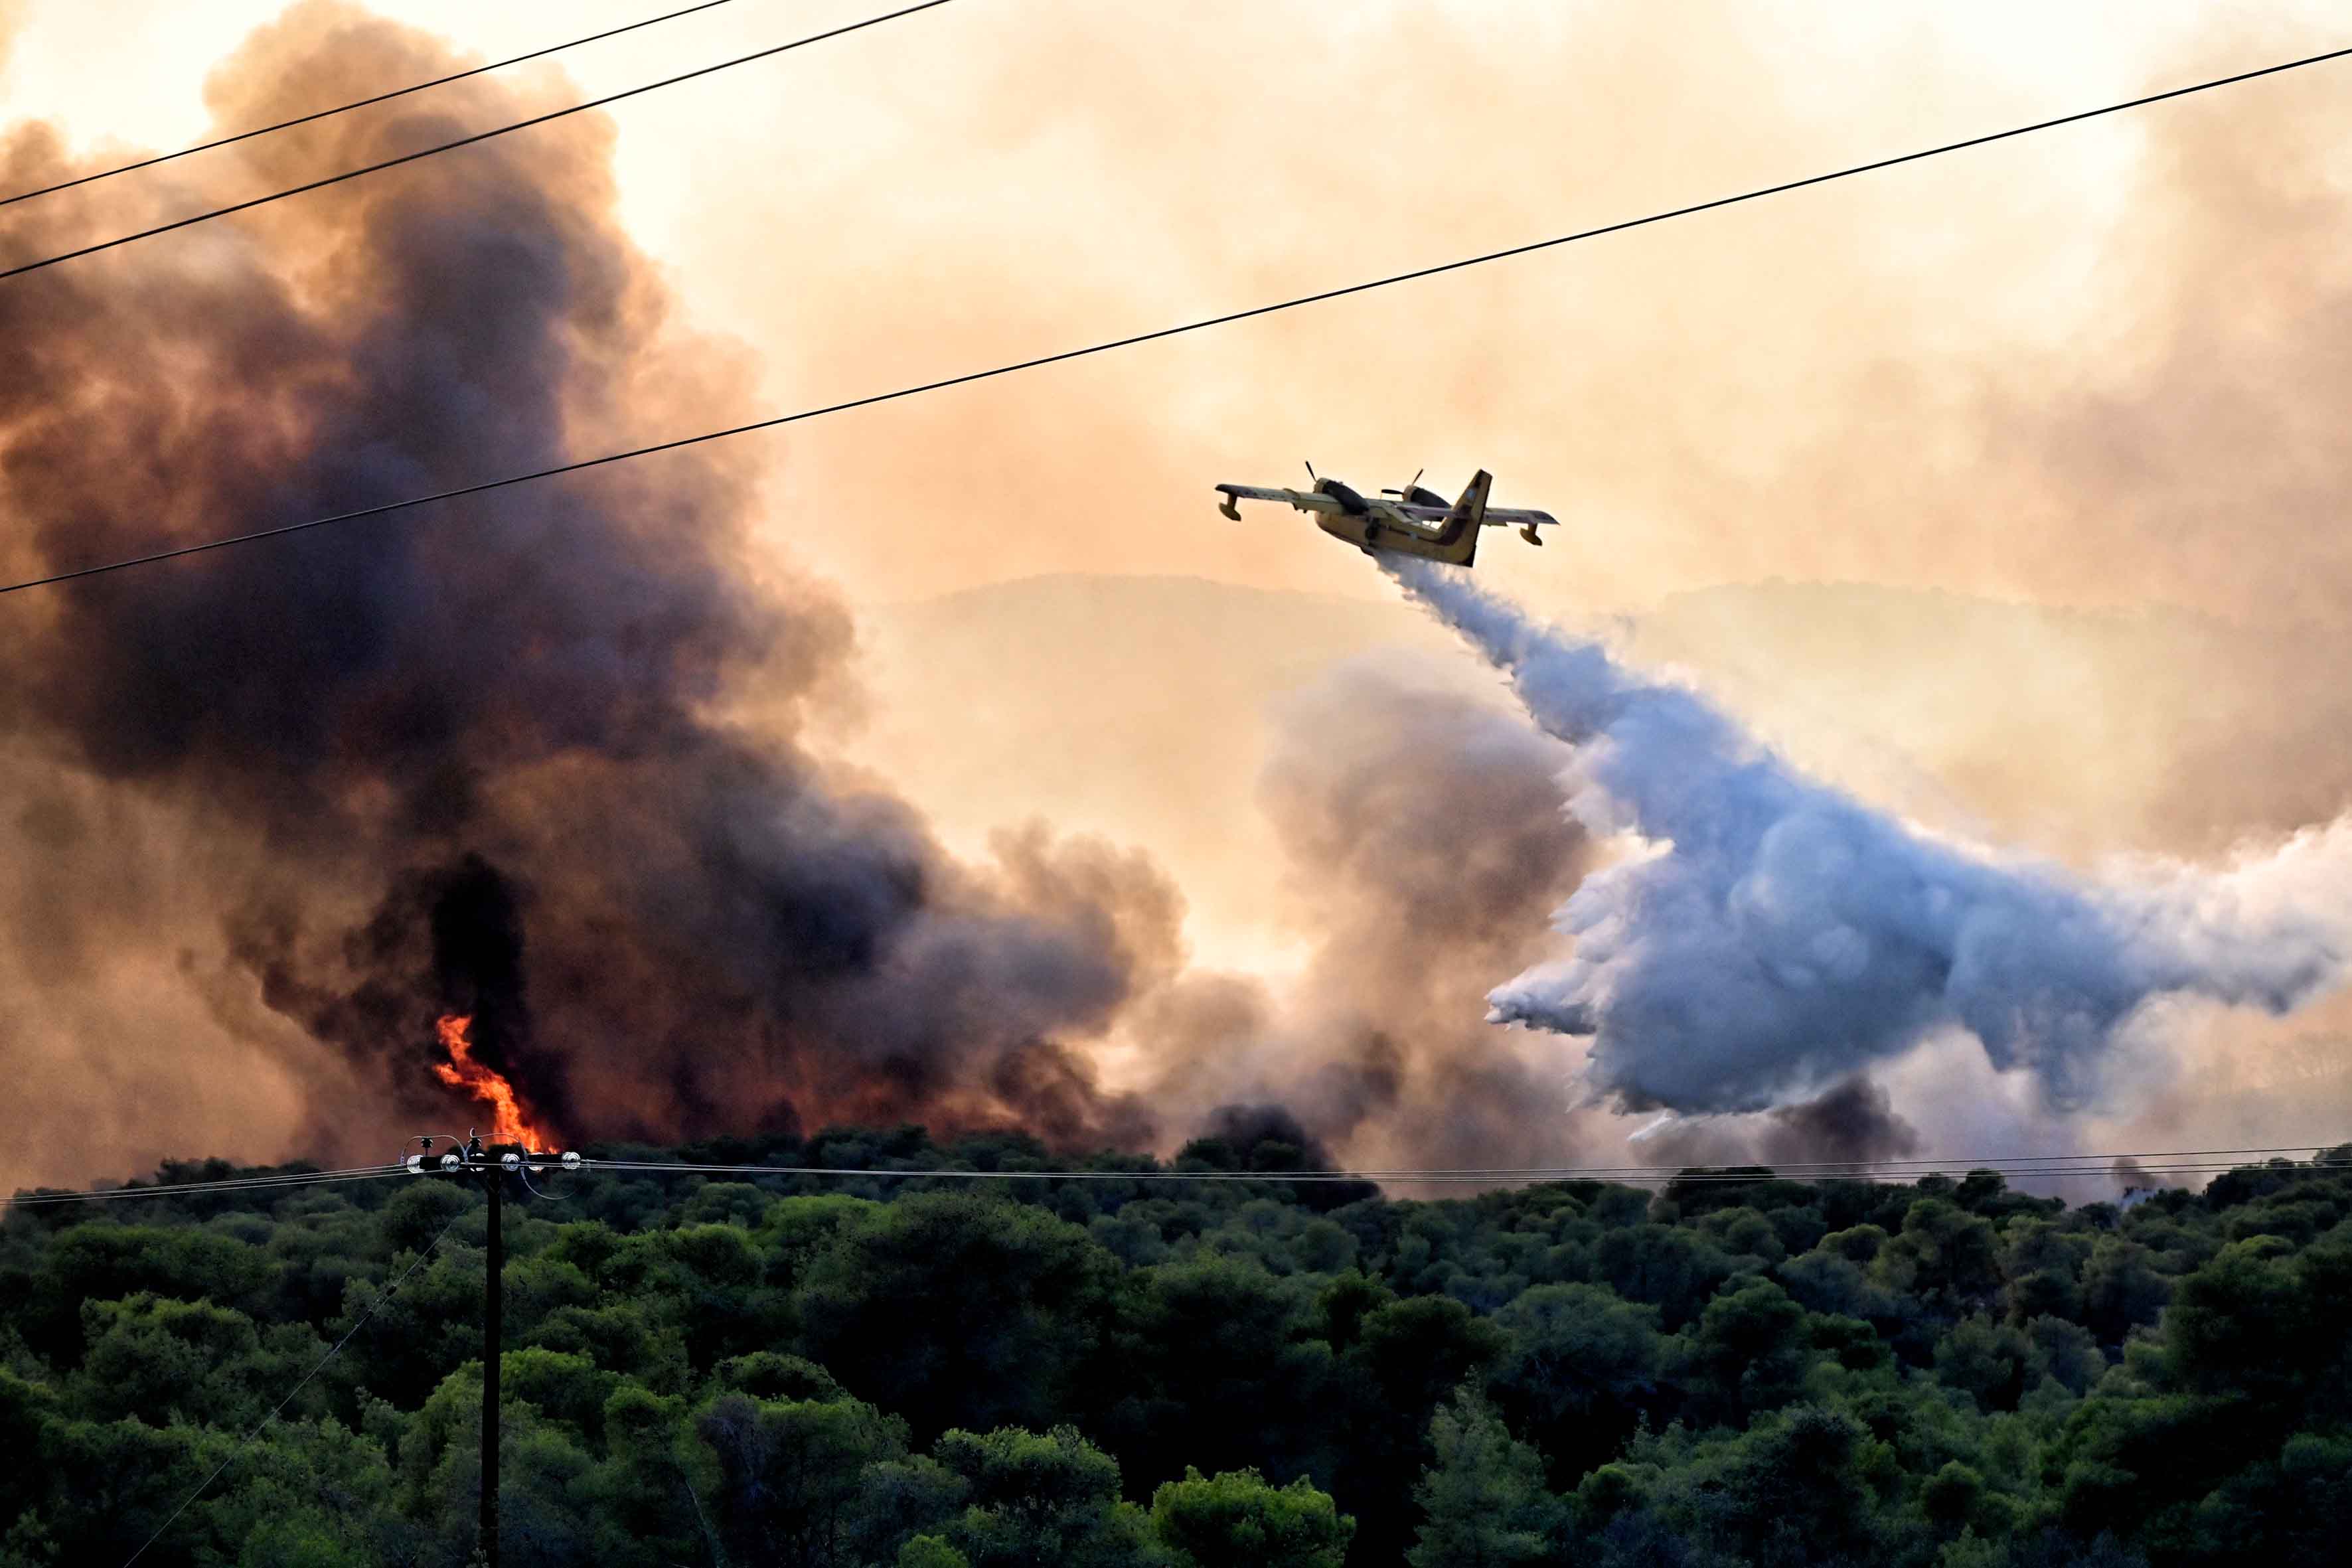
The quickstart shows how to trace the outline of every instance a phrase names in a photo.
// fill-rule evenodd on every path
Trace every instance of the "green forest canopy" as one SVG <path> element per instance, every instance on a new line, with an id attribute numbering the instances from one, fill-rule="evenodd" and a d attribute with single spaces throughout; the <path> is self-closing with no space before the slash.
<path id="1" fill-rule="evenodd" d="M 2335 1563 L 2352 1518 L 2352 1152 L 2242 1170 L 2121 1211 L 2018 1194 L 1990 1171 L 1901 1185 L 1738 1180 L 1643 1190 L 1576 1181 L 1437 1202 L 1392 1200 L 1362 1184 L 1286 1182 L 1296 1146 L 1197 1142 L 1173 1168 L 1263 1173 L 1243 1183 L 961 1183 L 950 1177 L 549 1176 L 558 1194 L 507 1204 L 501 1549 L 514 1568 L 929 1568 L 1591 1564 L 1617 1568 L 1856 1563 L 1968 1568 Z M 122 1562 L 217 1465 L 226 1467 L 141 1561 L 158 1565 L 463 1565 L 472 1551 L 478 1463 L 484 1197 L 464 1183 L 409 1178 L 12 1210 L 0 1234 L 0 1568 Z M 723 1142 L 675 1152 L 684 1160 L 910 1170 L 1058 1168 L 1034 1140 L 1003 1134 L 939 1145 L 909 1129 Z M 256 1441 L 239 1443 L 347 1331 L 351 1340 Z M 165 1167 L 166 1185 L 245 1173 L 219 1163 Z M 1094 1170 L 1162 1169 L 1139 1157 L 1103 1155 Z"/>

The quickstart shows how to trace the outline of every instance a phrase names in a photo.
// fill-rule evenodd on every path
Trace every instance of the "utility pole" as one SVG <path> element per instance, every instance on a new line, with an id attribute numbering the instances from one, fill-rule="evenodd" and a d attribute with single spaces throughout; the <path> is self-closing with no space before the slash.
<path id="1" fill-rule="evenodd" d="M 432 1158 L 432 1137 L 416 1140 L 427 1152 L 405 1156 L 404 1163 L 410 1173 L 480 1178 L 487 1198 L 487 1245 L 484 1302 L 484 1360 L 478 1558 L 488 1568 L 499 1568 L 499 1506 L 500 1426 L 500 1363 L 503 1341 L 503 1268 L 505 1258 L 502 1220 L 504 1183 L 509 1173 L 529 1180 L 525 1173 L 557 1168 L 576 1173 L 587 1163 L 575 1152 L 535 1154 L 518 1142 L 485 1145 L 477 1134 L 457 1150 Z"/>
<path id="2" fill-rule="evenodd" d="M 481 1436 L 478 1540 L 486 1568 L 499 1568 L 499 1519 L 500 1386 L 499 1379 L 502 1347 L 502 1274 L 503 1270 L 502 1202 L 505 1173 L 502 1156 L 520 1160 L 522 1150 L 515 1145 L 493 1145 L 486 1152 L 488 1159 L 477 1155 L 488 1200 L 486 1274 L 484 1305 L 485 1353 Z"/>

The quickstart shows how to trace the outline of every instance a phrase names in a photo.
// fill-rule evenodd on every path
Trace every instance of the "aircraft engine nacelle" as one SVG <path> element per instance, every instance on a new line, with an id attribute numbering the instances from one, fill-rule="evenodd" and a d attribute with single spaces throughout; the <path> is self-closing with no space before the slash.
<path id="1" fill-rule="evenodd" d="M 1316 488 L 1318 493 L 1331 497 L 1339 501 L 1345 516 L 1360 517 L 1367 514 L 1369 508 L 1362 496 L 1342 482 L 1333 479 L 1318 479 Z"/>
<path id="2" fill-rule="evenodd" d="M 1231 495 L 1226 495 L 1220 502 L 1218 510 L 1223 516 L 1236 522 L 1242 520 L 1234 500 Z"/>
<path id="3" fill-rule="evenodd" d="M 1522 525 L 1519 535 L 1532 545 L 1540 547 L 1543 542 L 1533 523 Z"/>

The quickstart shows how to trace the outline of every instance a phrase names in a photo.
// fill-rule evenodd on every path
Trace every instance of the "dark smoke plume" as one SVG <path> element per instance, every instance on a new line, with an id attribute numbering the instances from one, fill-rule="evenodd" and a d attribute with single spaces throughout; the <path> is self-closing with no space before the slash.
<path id="1" fill-rule="evenodd" d="M 1895 1109 L 1891 1096 L 1883 1086 L 1858 1075 L 1811 1099 L 1753 1114 L 1703 1117 L 1665 1123 L 1640 1139 L 1640 1163 L 1687 1166 L 1780 1166 L 1830 1163 L 1877 1163 L 1916 1154 L 1924 1145 L 1916 1129 Z"/>
<path id="2" fill-rule="evenodd" d="M 1019 1121 L 1070 1144 L 1137 1139 L 1150 1129 L 1071 1051 L 1173 960 L 1176 897 L 1147 863 L 1096 846 L 1012 837 L 992 868 L 956 864 L 902 803 L 831 780 L 789 730 L 838 677 L 850 640 L 841 606 L 803 584 L 775 583 L 749 542 L 756 451 L 709 447 L 15 598 L 0 618 L 0 745 L 43 793 L 6 813 L 49 855 L 104 879 L 103 836 L 71 801 L 134 801 L 200 852 L 214 930 L 122 929 L 183 949 L 183 966 L 221 1016 L 252 1020 L 254 998 L 337 1053 L 308 1076 L 317 1133 L 371 1147 L 427 1112 L 463 1112 L 427 1075 L 437 1014 L 472 1012 L 480 1055 L 569 1136 L 685 1137 L 753 1125 L 919 1117 L 941 1129 Z M 15 578 L 520 471 L 739 411 L 740 387 L 721 355 L 667 325 L 662 291 L 614 219 L 606 128 L 572 121 L 319 194 L 266 216 L 18 279 L 1 291 L 0 564 Z M 425 37 L 332 4 L 309 4 L 257 37 L 213 81 L 218 123 L 242 127 L 449 66 Z M 394 153 L 538 108 L 528 90 L 486 79 L 215 155 L 205 174 L 150 181 L 157 213 Z M 17 261 L 140 221 L 121 201 L 47 204 L 11 224 L 0 257 Z M 19 189 L 74 173 L 47 127 L 29 125 L 0 140 L 0 186 Z"/>
<path id="3" fill-rule="evenodd" d="M 1917 1153 L 1922 1144 L 1915 1129 L 1895 1110 L 1887 1090 L 1865 1079 L 1854 1078 L 1811 1100 L 1766 1112 L 1759 1138 L 1761 1158 L 1767 1163 L 1884 1161 Z"/>
<path id="4" fill-rule="evenodd" d="M 1510 1038 L 1481 1020 L 1490 977 L 1547 953 L 1541 919 L 1591 868 L 1589 841 L 1562 814 L 1556 775 L 1569 753 L 1519 719 L 1413 679 L 1410 663 L 1370 659 L 1349 663 L 1285 701 L 1258 796 L 1281 841 L 1302 929 L 1313 941 L 1300 985 L 1282 1005 L 1229 980 L 1189 979 L 1145 1008 L 1147 1034 L 1170 1058 L 1188 1064 L 1156 1090 L 1155 1102 L 1179 1107 L 1211 1063 L 1210 1089 L 1280 1101 L 1309 1134 L 1342 1152 L 1349 1165 L 1483 1165 L 1559 1162 L 1577 1132 L 1567 1123 L 1572 1091 L 1564 1068 L 1547 1072 L 1511 1052 Z"/>
<path id="5" fill-rule="evenodd" d="M 1338 1165 L 1328 1150 L 1284 1106 L 1273 1104 L 1236 1104 L 1221 1107 L 1212 1115 L 1202 1135 L 1185 1144 L 1178 1159 L 1197 1162 L 1221 1170 L 1268 1173 L 1332 1172 Z M 1324 1212 L 1380 1194 L 1380 1188 L 1369 1181 L 1297 1183 L 1291 1188 L 1297 1202 Z"/>

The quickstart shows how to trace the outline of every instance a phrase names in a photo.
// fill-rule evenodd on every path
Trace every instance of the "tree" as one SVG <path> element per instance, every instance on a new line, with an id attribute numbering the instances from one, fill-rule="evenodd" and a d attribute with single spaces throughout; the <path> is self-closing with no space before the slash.
<path id="1" fill-rule="evenodd" d="M 1895 1291 L 1925 1297 L 1945 1310 L 1984 1305 L 1999 1291 L 2002 1282 L 1998 1262 L 1996 1233 L 1991 1223 L 1944 1198 L 1926 1197 L 1913 1203 L 1904 1217 L 1901 1230 L 1881 1248 L 1872 1266 L 1874 1279 Z"/>
<path id="2" fill-rule="evenodd" d="M 934 1458 L 968 1485 L 969 1506 L 944 1535 L 977 1568 L 1129 1568 L 1142 1552 L 1150 1533 L 1146 1515 L 1120 1500 L 1118 1462 L 1065 1425 L 1042 1435 L 1010 1427 L 983 1435 L 951 1429 L 934 1447 Z"/>
<path id="3" fill-rule="evenodd" d="M 859 1531 L 858 1508 L 870 1465 L 906 1455 L 906 1423 L 856 1400 L 762 1402 L 740 1394 L 726 1394 L 710 1402 L 696 1417 L 694 1431 L 710 1460 L 710 1512 L 731 1561 L 793 1568 L 850 1568 L 847 1544 Z"/>
<path id="4" fill-rule="evenodd" d="M 2085 1304 L 2081 1275 L 2099 1239 L 2083 1228 L 2036 1216 L 2021 1215 L 2011 1221 L 2001 1234 L 1999 1248 L 2000 1265 L 2008 1281 L 2005 1290 L 2011 1321 L 2021 1323 L 2038 1315 L 2080 1321 Z"/>
<path id="5" fill-rule="evenodd" d="M 606 1456 L 584 1489 L 596 1532 L 589 1561 L 619 1568 L 689 1561 L 708 1556 L 712 1544 L 706 1533 L 706 1521 L 678 1454 L 682 1439 L 691 1443 L 683 1400 L 665 1397 L 625 1381 L 607 1400 L 603 1415 Z"/>
<path id="6" fill-rule="evenodd" d="M 1596 1249 L 1596 1261 L 1606 1283 L 1624 1299 L 1657 1306 L 1666 1330 L 1678 1330 L 1694 1317 L 1735 1270 L 1732 1259 L 1709 1240 L 1692 1232 L 1663 1225 L 1644 1224 L 1612 1232 L 1602 1237 Z"/>
<path id="7" fill-rule="evenodd" d="M 1934 1363 L 1938 1381 L 1969 1394 L 1981 1409 L 2013 1410 L 2023 1392 L 2034 1346 L 2024 1331 L 2009 1322 L 1979 1314 L 1961 1320 L 1935 1345 Z"/>
<path id="8" fill-rule="evenodd" d="M 927 1534 L 914 1537 L 902 1546 L 895 1561 L 895 1568 L 970 1568 L 969 1560 L 949 1542 L 939 1536 Z"/>
<path id="9" fill-rule="evenodd" d="M 44 1250 L 42 1268 L 12 1304 L 11 1320 L 33 1351 L 65 1365 L 78 1360 L 81 1345 L 81 1309 L 85 1303 L 122 1299 L 143 1292 L 159 1299 L 184 1301 L 207 1300 L 238 1310 L 259 1310 L 268 1295 L 270 1273 L 268 1257 L 261 1248 L 227 1237 L 191 1228 L 84 1222 L 54 1238 Z"/>
<path id="10" fill-rule="evenodd" d="M 143 1291 L 122 1300 L 86 1302 L 82 1315 L 89 1347 L 84 1356 L 78 1403 L 89 1414 L 105 1418 L 140 1417 L 161 1426 L 176 1418 L 227 1426 L 249 1425 L 264 1409 L 246 1389 L 241 1375 L 260 1351 L 260 1337 L 247 1315 L 207 1303 L 162 1300 Z"/>
<path id="11" fill-rule="evenodd" d="M 2133 1327 L 2156 1323 L 2171 1290 L 2170 1282 L 2156 1270 L 2148 1248 L 2125 1237 L 2104 1236 L 2095 1239 L 2083 1273 L 2084 1322 L 2105 1344 L 2119 1344 Z"/>
<path id="12" fill-rule="evenodd" d="M 1489 1382 L 1489 1391 L 1505 1415 L 1549 1458 L 1552 1480 L 1564 1485 L 1614 1454 L 1657 1394 L 1661 1359 L 1657 1310 L 1623 1301 L 1604 1288 L 1584 1283 L 1532 1287 L 1496 1313 L 1493 1321 L 1506 1344 Z"/>
<path id="13" fill-rule="evenodd" d="M 1429 1458 L 1430 1416 L 1461 1383 L 1482 1374 L 1504 1347 L 1503 1331 L 1450 1298 L 1423 1296 L 1390 1302 L 1363 1315 L 1357 1342 L 1340 1361 L 1341 1402 L 1336 1419 L 1345 1423 L 1345 1440 L 1333 1488 L 1338 1502 L 1359 1520 L 1359 1542 L 1374 1543 L 1375 1552 L 1401 1549 L 1411 1530 L 1412 1488 Z"/>
<path id="14" fill-rule="evenodd" d="M 1340 1568 L 1356 1521 L 1338 1513 L 1331 1498 L 1300 1477 L 1280 1489 L 1268 1485 L 1255 1470 L 1225 1472 L 1208 1479 L 1189 1466 L 1182 1480 L 1163 1483 L 1153 1495 L 1152 1523 L 1159 1542 L 1171 1551 L 1179 1568 Z"/>
<path id="15" fill-rule="evenodd" d="M 955 1426 L 986 1428 L 1010 1423 L 1045 1424 L 1069 1408 L 1078 1375 L 1099 1342 L 1118 1264 L 1079 1227 L 1032 1209 L 971 1193 L 918 1194 L 855 1215 L 809 1264 L 797 1301 L 814 1357 L 854 1392 L 907 1417 L 919 1438 Z"/>
<path id="16" fill-rule="evenodd" d="M 1101 1428 L 1130 1470 L 1147 1477 L 1176 1476 L 1188 1462 L 1293 1473 L 1311 1467 L 1328 1438 L 1331 1357 L 1326 1346 L 1307 1339 L 1310 1317 L 1307 1283 L 1275 1279 L 1256 1260 L 1208 1254 L 1133 1271 L 1120 1300 L 1110 1363 L 1121 1369 L 1123 1385 Z"/>
<path id="17" fill-rule="evenodd" d="M 1412 1568 L 1501 1568 L 1538 1562 L 1547 1554 L 1549 1539 L 1566 1519 L 1562 1503 L 1545 1489 L 1542 1461 L 1535 1450 L 1513 1438 L 1491 1406 L 1466 1387 L 1432 1417 L 1430 1434 L 1436 1458 L 1412 1493 L 1426 1517 L 1405 1557 Z"/>
<path id="18" fill-rule="evenodd" d="M 1744 1420 L 1748 1415 L 1780 1407 L 1798 1396 L 1815 1355 L 1804 1310 L 1770 1280 L 1752 1278 L 1725 1290 L 1706 1307 L 1692 1340 L 1692 1394 L 1700 1419 Z"/>
<path id="19" fill-rule="evenodd" d="M 0 1453 L 19 1457 L 16 1463 L 0 1464 L 0 1521 L 12 1521 L 39 1504 L 43 1491 L 40 1468 L 30 1460 L 43 1451 L 47 1428 L 58 1418 L 58 1400 L 47 1385 L 25 1378 L 5 1366 L 0 1366 Z"/>
<path id="20" fill-rule="evenodd" d="M 2169 1368 L 2183 1387 L 2204 1394 L 2247 1395 L 2263 1403 L 2298 1400 L 2310 1375 L 2342 1353 L 2347 1326 L 2352 1326 L 2352 1302 L 2309 1288 L 2315 1249 L 2298 1259 L 2292 1245 L 2277 1237 L 2258 1237 L 2227 1245 L 2218 1256 L 2180 1282 L 2162 1322 Z"/>
<path id="21" fill-rule="evenodd" d="M 1758 1568 L 1818 1568 L 1823 1564 L 1880 1562 L 1874 1537 L 1875 1499 L 1857 1463 L 1867 1436 L 1853 1419 L 1837 1411 L 1802 1406 L 1759 1424 L 1738 1442 L 1721 1478 L 1721 1488 L 1696 1510 L 1696 1517 L 1718 1548 Z"/>

